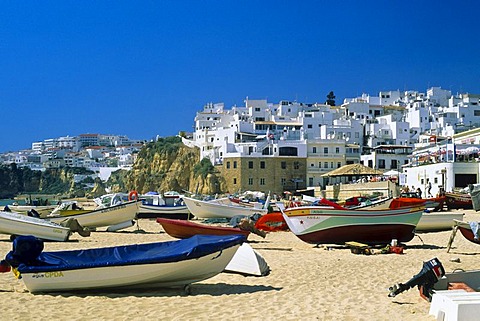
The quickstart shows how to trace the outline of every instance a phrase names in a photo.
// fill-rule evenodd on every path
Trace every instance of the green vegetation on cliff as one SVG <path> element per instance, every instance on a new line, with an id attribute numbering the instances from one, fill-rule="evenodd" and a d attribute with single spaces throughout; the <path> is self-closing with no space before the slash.
<path id="1" fill-rule="evenodd" d="M 200 154 L 198 148 L 189 148 L 182 144 L 181 137 L 166 137 L 150 143 L 146 144 L 139 153 L 134 165 L 130 171 L 124 173 L 118 171 L 113 173 L 106 185 L 112 186 L 112 190 L 119 191 L 136 190 L 140 193 L 145 193 L 149 191 L 153 191 L 164 192 L 172 190 L 181 192 L 186 190 L 198 193 L 210 194 L 220 192 L 223 180 L 219 175 L 209 160 L 205 159 L 199 162 Z"/>
<path id="2" fill-rule="evenodd" d="M 81 182 L 75 185 L 73 178 L 75 174 L 90 175 L 92 172 L 84 168 L 71 167 L 48 169 L 44 171 L 34 171 L 26 167 L 18 167 L 14 162 L 13 164 L 0 166 L 0 198 L 12 198 L 20 194 L 32 194 L 36 193 L 51 194 L 59 194 L 67 196 L 82 196 L 84 184 L 88 182 Z"/>

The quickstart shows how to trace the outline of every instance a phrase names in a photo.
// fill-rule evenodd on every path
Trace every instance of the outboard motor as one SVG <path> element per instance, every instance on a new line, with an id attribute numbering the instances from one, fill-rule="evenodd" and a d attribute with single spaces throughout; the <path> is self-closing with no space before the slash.
<path id="1" fill-rule="evenodd" d="M 421 296 L 425 297 L 426 299 L 431 300 L 431 291 L 434 285 L 441 277 L 445 275 L 445 271 L 441 262 L 436 258 L 435 258 L 423 263 L 422 270 L 418 274 L 414 276 L 408 281 L 405 284 L 399 283 L 389 288 L 390 292 L 388 296 L 393 297 L 416 286 L 417 286 L 420 291 Z"/>
<path id="2" fill-rule="evenodd" d="M 38 212 L 34 209 L 31 209 L 27 211 L 27 216 L 33 217 L 36 218 L 40 218 L 40 216 Z"/>

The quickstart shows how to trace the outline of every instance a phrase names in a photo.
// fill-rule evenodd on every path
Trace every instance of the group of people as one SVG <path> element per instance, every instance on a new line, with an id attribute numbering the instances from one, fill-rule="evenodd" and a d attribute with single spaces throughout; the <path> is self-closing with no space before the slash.
<path id="1" fill-rule="evenodd" d="M 426 196 L 429 197 L 433 197 L 433 195 L 431 193 L 432 186 L 430 181 L 428 181 L 426 189 Z M 422 191 L 420 187 L 419 186 L 416 190 L 414 186 L 412 186 L 411 190 L 412 192 L 416 192 L 418 198 L 422 198 Z M 405 186 L 403 190 L 403 192 L 407 193 L 410 192 L 410 190 L 408 186 Z"/>

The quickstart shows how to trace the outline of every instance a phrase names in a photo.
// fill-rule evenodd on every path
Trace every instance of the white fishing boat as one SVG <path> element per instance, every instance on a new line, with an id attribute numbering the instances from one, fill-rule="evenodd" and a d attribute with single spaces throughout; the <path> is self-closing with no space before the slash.
<path id="1" fill-rule="evenodd" d="M 137 196 L 141 202 L 139 205 L 138 218 L 159 218 L 182 219 L 186 220 L 193 217 L 185 204 L 181 195 L 173 192 L 169 192 L 162 194 L 154 192 L 151 192 Z"/>
<path id="2" fill-rule="evenodd" d="M 219 201 L 215 200 L 207 201 L 200 200 L 184 196 L 183 199 L 190 212 L 197 218 L 230 218 L 241 215 L 250 216 L 254 214 L 260 214 L 262 215 L 267 214 L 268 210 L 269 196 L 263 206 L 259 205 L 255 207 L 248 207 L 237 205 L 233 205 L 233 203 L 229 201 Z"/>
<path id="3" fill-rule="evenodd" d="M 109 207 L 100 206 L 93 210 L 86 212 L 80 209 L 78 214 L 71 214 L 64 216 L 59 214 L 49 215 L 46 219 L 56 223 L 60 223 L 68 219 L 72 218 L 76 219 L 81 226 L 91 228 L 118 226 L 122 228 L 132 226 L 136 217 L 139 202 L 134 200 L 121 203 L 119 202 L 115 205 L 107 206 Z"/>
<path id="4" fill-rule="evenodd" d="M 45 240 L 60 241 L 67 241 L 71 233 L 70 229 L 67 227 L 41 219 L 27 216 L 22 214 L 9 212 L 0 212 L 0 233 L 10 235 L 32 235 Z"/>
<path id="5" fill-rule="evenodd" d="M 452 228 L 455 224 L 455 220 L 463 220 L 464 213 L 458 212 L 424 212 L 417 225 L 415 231 L 418 232 L 434 232 L 452 230 Z"/>
<path id="6" fill-rule="evenodd" d="M 91 289 L 161 287 L 175 287 L 184 286 L 210 278 L 223 271 L 245 239 L 242 235 L 219 236 L 203 235 L 198 235 L 191 238 L 177 241 L 139 244 L 111 247 L 52 252 L 42 252 L 43 246 L 38 239 L 31 237 L 20 237 L 15 239 L 12 251 L 8 253 L 3 262 L 14 268 L 17 277 L 21 277 L 27 289 L 32 293 L 82 290 Z M 31 264 L 32 258 L 36 259 L 35 264 Z"/>
<path id="7" fill-rule="evenodd" d="M 38 213 L 39 217 L 43 218 L 50 214 L 57 206 L 58 205 L 46 205 L 42 206 L 38 205 L 26 205 L 10 204 L 12 205 L 7 205 L 9 210 L 13 211 L 11 212 L 19 213 L 24 215 L 28 215 L 28 212 L 33 210 L 37 213 Z"/>

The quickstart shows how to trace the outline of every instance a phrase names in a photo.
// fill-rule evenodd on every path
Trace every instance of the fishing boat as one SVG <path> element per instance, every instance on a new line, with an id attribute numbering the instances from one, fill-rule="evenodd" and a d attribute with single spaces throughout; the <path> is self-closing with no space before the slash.
<path id="1" fill-rule="evenodd" d="M 7 212 L 0 212 L 0 233 L 10 235 L 32 235 L 45 240 L 58 241 L 67 241 L 71 233 L 70 228 L 41 219 L 17 213 Z"/>
<path id="2" fill-rule="evenodd" d="M 394 198 L 390 204 L 390 208 L 396 208 L 416 206 L 423 206 L 428 209 L 432 211 L 439 211 L 443 210 L 443 208 L 446 202 L 446 197 L 442 196 L 429 198 L 420 198 L 417 193 L 402 193 L 399 198 Z"/>
<path id="3" fill-rule="evenodd" d="M 467 222 L 459 220 L 455 220 L 454 223 L 457 228 L 465 238 L 471 242 L 476 244 L 480 244 L 480 227 L 479 223 L 475 222 Z"/>
<path id="4" fill-rule="evenodd" d="M 56 215 L 67 216 L 74 214 L 78 214 L 85 213 L 91 211 L 87 209 L 83 209 L 83 208 L 79 206 L 77 201 L 62 201 L 54 210 L 49 213 L 49 215 L 54 216 Z"/>
<path id="5" fill-rule="evenodd" d="M 32 293 L 83 290 L 90 289 L 161 287 L 181 287 L 210 278 L 222 272 L 231 260 L 239 247 L 245 240 L 244 236 L 238 235 L 223 236 L 197 235 L 188 239 L 166 242 L 150 243 L 54 252 L 43 252 L 43 242 L 36 238 L 30 236 L 20 237 L 14 240 L 12 251 L 8 253 L 4 261 L 13 268 L 17 276 L 22 279 L 27 289 Z"/>
<path id="6" fill-rule="evenodd" d="M 269 232 L 284 231 L 288 230 L 288 226 L 285 221 L 280 211 L 273 211 L 275 212 L 268 213 L 260 217 L 255 223 L 255 228 L 256 228 L 263 231 Z"/>
<path id="7" fill-rule="evenodd" d="M 50 214 L 57 206 L 58 205 L 26 205 L 10 204 L 12 205 L 7 205 L 8 209 L 12 211 L 13 212 L 25 215 L 28 215 L 29 212 L 33 210 L 37 213 L 39 217 L 43 218 Z"/>
<path id="8" fill-rule="evenodd" d="M 163 195 L 155 192 L 149 192 L 138 197 L 141 202 L 139 205 L 139 210 L 137 216 L 139 218 L 155 218 L 159 217 L 175 219 L 182 219 L 187 220 L 193 217 L 185 204 L 181 195 L 177 193 L 171 192 L 164 193 Z"/>
<path id="9" fill-rule="evenodd" d="M 169 219 L 161 218 L 157 218 L 157 222 L 161 224 L 166 233 L 173 237 L 178 238 L 188 238 L 195 235 L 233 235 L 237 234 L 244 235 L 246 238 L 250 233 L 250 231 L 240 229 L 240 228 L 217 226 L 202 224 L 195 223 L 190 221 Z"/>
<path id="10" fill-rule="evenodd" d="M 409 242 L 414 236 L 414 230 L 422 215 L 424 207 L 392 209 L 385 210 L 339 209 L 328 206 L 301 206 L 303 207 L 286 208 L 283 213 L 284 218 L 290 230 L 298 237 L 305 242 L 315 244 L 344 244 L 345 242 L 354 241 L 369 244 L 381 244 L 390 243 L 392 239 L 396 239 L 400 242 Z"/>
<path id="11" fill-rule="evenodd" d="M 249 207 L 234 205 L 227 197 L 227 200 L 216 200 L 204 201 L 184 196 L 183 199 L 189 210 L 196 218 L 232 218 L 240 215 L 249 216 L 256 214 L 264 215 L 268 212 L 269 196 L 263 206 Z"/>
<path id="12" fill-rule="evenodd" d="M 450 192 L 446 192 L 448 193 L 445 193 L 446 200 L 445 202 L 448 209 L 472 209 L 473 207 L 471 195 L 467 193 Z"/>
<path id="13" fill-rule="evenodd" d="M 138 201 L 133 200 L 106 207 L 100 206 L 85 213 L 82 209 L 78 214 L 72 214 L 65 216 L 58 214 L 49 215 L 46 219 L 59 224 L 64 221 L 70 218 L 76 219 L 81 226 L 89 228 L 108 227 L 114 227 L 113 230 L 117 227 L 119 228 L 132 226 L 138 210 Z"/>
<path id="14" fill-rule="evenodd" d="M 424 212 L 417 225 L 415 231 L 418 232 L 433 232 L 446 231 L 451 230 L 454 225 L 456 220 L 462 220 L 465 213 L 457 212 Z"/>

